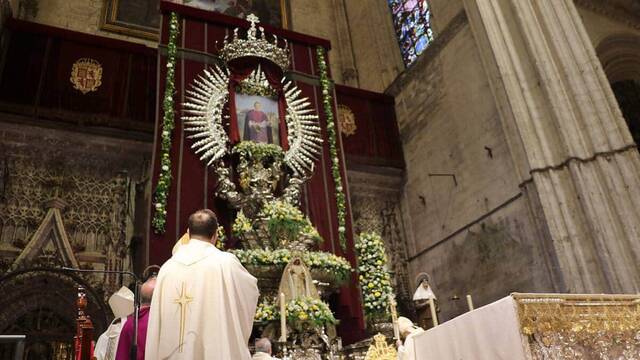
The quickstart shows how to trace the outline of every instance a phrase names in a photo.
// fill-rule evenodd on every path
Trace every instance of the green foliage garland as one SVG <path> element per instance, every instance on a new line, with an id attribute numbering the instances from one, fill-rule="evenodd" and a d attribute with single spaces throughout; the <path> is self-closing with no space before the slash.
<path id="1" fill-rule="evenodd" d="M 171 136 L 175 125 L 174 112 L 175 74 L 177 47 L 177 39 L 180 31 L 177 14 L 171 12 L 169 30 L 169 39 L 167 47 L 167 69 L 165 90 L 163 104 L 163 118 L 161 138 L 160 164 L 161 166 L 158 182 L 154 194 L 154 204 L 155 210 L 152 224 L 155 231 L 160 234 L 165 232 L 166 218 L 166 208 L 168 195 L 172 180 L 170 152 L 172 140 Z"/>
<path id="2" fill-rule="evenodd" d="M 358 265 L 357 270 L 359 274 L 359 283 L 361 288 L 365 315 L 368 321 L 373 322 L 389 320 L 390 316 L 388 306 L 390 295 L 394 294 L 389 273 L 386 268 L 387 261 L 386 257 L 384 244 L 382 239 L 377 233 L 361 233 L 356 242 L 356 246 Z"/>
<path id="3" fill-rule="evenodd" d="M 326 118 L 329 143 L 329 150 L 332 162 L 332 172 L 336 188 L 336 197 L 338 221 L 338 227 L 340 244 L 343 250 L 346 250 L 346 198 L 342 184 L 342 179 L 340 169 L 340 162 L 338 154 L 337 139 L 337 128 L 334 120 L 333 107 L 333 103 L 331 87 L 331 82 L 328 77 L 327 66 L 325 59 L 325 51 L 323 47 L 319 46 L 317 50 L 318 67 L 319 71 L 323 100 L 324 111 Z"/>

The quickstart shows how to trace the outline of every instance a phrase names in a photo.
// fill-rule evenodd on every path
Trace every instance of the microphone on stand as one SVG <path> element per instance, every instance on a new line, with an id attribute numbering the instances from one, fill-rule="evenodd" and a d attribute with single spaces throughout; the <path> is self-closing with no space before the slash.
<path id="1" fill-rule="evenodd" d="M 111 274 L 115 274 L 126 275 L 131 276 L 134 280 L 135 284 L 134 295 L 134 309 L 133 338 L 131 343 L 130 354 L 130 359 L 137 359 L 137 350 L 138 346 L 137 342 L 138 332 L 138 321 L 140 306 L 140 295 L 139 297 L 140 280 L 136 274 L 130 271 L 118 270 L 104 270 L 82 269 L 66 267 L 61 267 L 61 270 L 70 272 L 85 273 Z"/>

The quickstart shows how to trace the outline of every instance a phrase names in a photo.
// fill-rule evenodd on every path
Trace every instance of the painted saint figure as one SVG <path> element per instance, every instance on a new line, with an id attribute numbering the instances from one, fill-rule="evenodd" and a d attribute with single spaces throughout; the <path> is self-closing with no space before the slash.
<path id="1" fill-rule="evenodd" d="M 254 104 L 254 108 L 246 113 L 245 120 L 243 140 L 249 140 L 262 143 L 273 143 L 272 125 L 267 116 L 262 110 L 262 105 L 258 100 Z"/>

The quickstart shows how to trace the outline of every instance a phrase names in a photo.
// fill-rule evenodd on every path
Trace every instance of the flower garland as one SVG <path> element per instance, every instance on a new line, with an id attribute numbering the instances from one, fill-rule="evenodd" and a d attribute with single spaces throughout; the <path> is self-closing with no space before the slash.
<path id="1" fill-rule="evenodd" d="M 310 270 L 322 270 L 334 274 L 339 283 L 346 281 L 353 270 L 347 260 L 339 256 L 326 252 L 304 252 L 299 255 Z M 287 249 L 269 250 L 258 249 L 250 250 L 233 249 L 228 251 L 236 256 L 241 263 L 245 266 L 251 265 L 256 266 L 277 266 L 282 268 L 288 264 L 292 257 L 291 251 Z"/>
<path id="2" fill-rule="evenodd" d="M 359 282 L 362 292 L 364 309 L 367 320 L 374 322 L 388 320 L 390 316 L 388 308 L 388 301 L 393 292 L 389 273 L 386 268 L 387 261 L 385 253 L 385 247 L 382 239 L 377 233 L 361 233 L 355 245 L 357 253 L 359 278 Z"/>
<path id="3" fill-rule="evenodd" d="M 175 71 L 177 48 L 177 38 L 180 30 L 176 13 L 172 12 L 170 17 L 169 34 L 169 40 L 167 46 L 167 69 L 165 89 L 163 104 L 163 118 L 161 138 L 160 164 L 161 168 L 158 180 L 154 194 L 154 202 L 155 210 L 152 224 L 157 234 L 165 232 L 166 218 L 166 208 L 167 200 L 172 178 L 170 152 L 172 144 L 172 140 L 171 135 L 173 131 L 175 123 L 174 116 Z"/>
<path id="4" fill-rule="evenodd" d="M 346 251 L 346 197 L 342 185 L 342 178 L 340 170 L 340 162 L 338 154 L 337 139 L 337 134 L 333 111 L 333 102 L 331 92 L 331 82 L 328 77 L 326 60 L 325 59 L 325 50 L 320 45 L 317 49 L 318 66 L 323 99 L 324 112 L 326 116 L 328 138 L 329 140 L 329 150 L 332 162 L 332 172 L 336 189 L 336 197 L 338 221 L 338 227 L 340 244 L 342 249 Z"/>

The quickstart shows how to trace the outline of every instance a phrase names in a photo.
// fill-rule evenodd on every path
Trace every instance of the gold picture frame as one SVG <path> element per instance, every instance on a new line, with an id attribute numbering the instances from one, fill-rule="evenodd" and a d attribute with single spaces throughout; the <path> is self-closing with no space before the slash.
<path id="1" fill-rule="evenodd" d="M 289 28 L 289 21 L 290 13 L 289 4 L 287 0 L 252 0 L 255 2 L 260 2 L 264 7 L 265 3 L 277 3 L 279 7 L 280 15 L 280 24 L 271 24 L 270 19 L 263 18 L 260 13 L 261 12 L 249 11 L 260 17 L 260 21 L 264 24 L 268 24 L 278 28 L 287 29 Z M 207 3 L 207 0 L 178 0 L 178 2 L 186 6 L 191 6 L 202 9 L 210 10 L 209 6 L 207 4 L 203 5 L 198 5 L 197 3 L 203 2 Z M 237 17 L 236 15 L 216 10 L 211 10 L 212 11 L 216 11 L 225 15 Z"/>
<path id="2" fill-rule="evenodd" d="M 160 23 L 159 0 L 104 0 L 104 9 L 101 24 L 101 30 L 144 39 L 155 40 L 159 40 Z M 144 20 L 136 22 L 127 21 L 126 16 Z M 145 16 L 139 16 L 141 10 L 146 12 Z M 124 12 L 122 6 L 126 7 L 129 2 L 129 7 Z"/>

